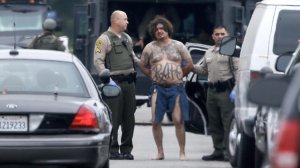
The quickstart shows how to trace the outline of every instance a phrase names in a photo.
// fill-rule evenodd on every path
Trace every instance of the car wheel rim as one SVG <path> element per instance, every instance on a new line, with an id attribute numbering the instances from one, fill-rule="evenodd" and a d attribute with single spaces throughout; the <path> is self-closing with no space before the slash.
<path id="1" fill-rule="evenodd" d="M 229 140 L 229 152 L 232 157 L 233 155 L 234 157 L 237 146 L 237 138 L 238 134 L 237 127 L 235 120 L 236 119 L 233 119 L 230 125 Z"/>

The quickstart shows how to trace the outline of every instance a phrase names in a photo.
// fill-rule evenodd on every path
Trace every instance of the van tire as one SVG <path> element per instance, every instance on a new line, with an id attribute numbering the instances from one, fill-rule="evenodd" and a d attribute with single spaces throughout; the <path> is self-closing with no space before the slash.
<path id="1" fill-rule="evenodd" d="M 251 137 L 250 138 L 247 134 L 246 135 L 242 129 L 241 134 L 241 138 L 239 147 L 238 164 L 237 168 L 252 168 L 256 165 L 254 165 L 255 161 L 255 155 L 254 157 L 255 149 L 255 139 Z"/>

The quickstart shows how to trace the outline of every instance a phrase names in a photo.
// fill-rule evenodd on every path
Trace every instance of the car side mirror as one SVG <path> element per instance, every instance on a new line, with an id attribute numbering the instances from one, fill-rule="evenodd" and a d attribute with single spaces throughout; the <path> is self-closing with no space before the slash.
<path id="1" fill-rule="evenodd" d="M 223 38 L 220 45 L 220 51 L 219 49 L 220 54 L 230 56 L 239 57 L 239 52 L 238 55 L 236 51 L 237 45 L 236 47 L 237 41 L 238 40 L 234 37 L 230 36 L 227 36 Z"/>
<path id="2" fill-rule="evenodd" d="M 289 84 L 288 76 L 281 75 L 275 74 L 271 74 L 263 78 L 261 78 L 257 80 L 252 82 L 249 86 L 248 92 L 247 95 L 248 100 L 256 104 L 264 106 L 279 107 L 280 107 L 282 102 L 284 98 L 284 96 L 288 88 Z"/>
<path id="3" fill-rule="evenodd" d="M 275 69 L 280 72 L 285 72 L 285 71 L 289 64 L 292 57 L 292 55 L 281 55 L 277 58 L 276 62 Z"/>
<path id="4" fill-rule="evenodd" d="M 120 87 L 116 85 L 108 84 L 106 84 L 102 86 L 101 90 L 104 96 L 107 97 L 115 97 L 119 96 L 119 95 L 121 91 Z"/>

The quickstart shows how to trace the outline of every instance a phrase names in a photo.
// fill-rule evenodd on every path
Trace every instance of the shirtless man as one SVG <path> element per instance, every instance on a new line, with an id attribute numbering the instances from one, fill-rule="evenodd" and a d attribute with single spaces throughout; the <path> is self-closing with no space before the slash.
<path id="1" fill-rule="evenodd" d="M 186 160 L 185 149 L 185 137 L 184 120 L 188 120 L 188 101 L 182 84 L 183 82 L 183 77 L 192 70 L 193 66 L 190 54 L 182 43 L 171 38 L 173 31 L 173 26 L 166 18 L 158 16 L 149 23 L 149 33 L 152 37 L 153 41 L 146 45 L 141 56 L 140 66 L 143 73 L 153 81 L 154 85 L 154 89 L 151 102 L 152 106 L 152 129 L 155 142 L 157 147 L 158 153 L 153 159 L 158 160 L 164 160 L 164 151 L 162 143 L 163 134 L 161 125 L 164 115 L 167 111 L 172 113 L 172 119 L 175 126 L 177 139 L 180 147 L 179 156 L 179 160 Z"/>

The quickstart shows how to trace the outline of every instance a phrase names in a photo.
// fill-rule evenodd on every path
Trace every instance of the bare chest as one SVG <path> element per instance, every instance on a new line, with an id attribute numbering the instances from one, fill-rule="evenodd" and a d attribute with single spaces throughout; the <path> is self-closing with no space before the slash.
<path id="1" fill-rule="evenodd" d="M 151 55 L 151 62 L 152 64 L 156 64 L 163 61 L 164 63 L 164 61 L 177 63 L 181 63 L 182 59 L 180 54 L 177 48 L 173 45 L 169 45 L 169 46 L 162 47 L 154 46 L 152 51 L 153 51 Z"/>

